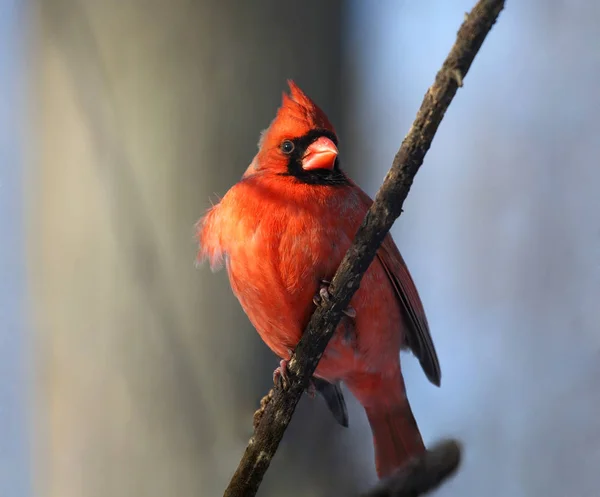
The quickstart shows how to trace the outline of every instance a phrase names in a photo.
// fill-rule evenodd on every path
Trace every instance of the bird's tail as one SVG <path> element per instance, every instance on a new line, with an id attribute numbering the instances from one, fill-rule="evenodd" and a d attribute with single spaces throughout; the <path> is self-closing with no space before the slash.
<path id="1" fill-rule="evenodd" d="M 390 475 L 402 466 L 410 459 L 423 453 L 425 449 L 417 424 L 405 394 L 404 382 L 399 370 L 397 375 L 385 378 L 379 375 L 363 375 L 347 379 L 346 384 L 365 409 L 373 435 L 375 454 L 375 462 L 378 476 L 382 478 Z"/>

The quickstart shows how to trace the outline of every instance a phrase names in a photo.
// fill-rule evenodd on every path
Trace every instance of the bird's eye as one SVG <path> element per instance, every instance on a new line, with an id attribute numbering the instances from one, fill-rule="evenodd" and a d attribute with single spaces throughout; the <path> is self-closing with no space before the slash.
<path id="1" fill-rule="evenodd" d="M 281 148 L 281 150 L 286 154 L 291 154 L 293 151 L 295 147 L 293 142 L 288 140 L 286 140 L 282 143 Z"/>

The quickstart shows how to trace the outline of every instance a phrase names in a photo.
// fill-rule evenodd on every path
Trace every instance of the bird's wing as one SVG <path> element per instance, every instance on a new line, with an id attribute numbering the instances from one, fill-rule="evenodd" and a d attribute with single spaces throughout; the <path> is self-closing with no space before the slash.
<path id="1" fill-rule="evenodd" d="M 382 265 L 394 289 L 406 317 L 407 326 L 405 339 L 407 345 L 418 359 L 428 379 L 434 384 L 439 386 L 441 381 L 441 371 L 436 351 L 433 343 L 424 309 L 413 280 L 403 259 L 390 234 L 387 234 L 377 254 L 378 259 Z M 354 185 L 366 213 L 373 201 L 360 187 Z"/>
<path id="2" fill-rule="evenodd" d="M 391 236 L 388 233 L 378 252 L 377 256 L 386 272 L 405 313 L 408 325 L 406 336 L 407 345 L 413 352 L 418 359 L 428 379 L 439 387 L 441 379 L 441 371 L 437 355 L 430 332 L 425 312 L 415 285 L 404 261 Z"/>

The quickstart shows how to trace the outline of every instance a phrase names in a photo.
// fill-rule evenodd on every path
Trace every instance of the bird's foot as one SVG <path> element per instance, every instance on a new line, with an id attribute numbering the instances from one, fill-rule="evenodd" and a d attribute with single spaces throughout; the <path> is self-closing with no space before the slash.
<path id="1" fill-rule="evenodd" d="M 275 386 L 285 389 L 288 387 L 289 383 L 288 364 L 287 360 L 282 359 L 280 362 L 280 366 L 275 369 L 273 373 L 273 379 Z M 310 398 L 314 398 L 317 390 L 315 384 L 311 378 L 307 387 L 305 391 Z M 262 407 L 262 400 L 261 405 Z"/>
<path id="2" fill-rule="evenodd" d="M 355 349 L 357 344 L 355 329 L 355 324 L 356 312 L 353 307 L 348 306 L 343 312 L 347 319 L 343 318 L 341 324 L 343 328 L 343 340 L 344 344 L 353 346 Z M 327 303 L 332 299 L 329 290 L 330 281 L 325 280 L 321 280 L 319 290 L 313 299 L 313 303 L 320 306 L 323 302 Z"/>
<path id="3" fill-rule="evenodd" d="M 318 306 L 324 303 L 326 304 L 330 302 L 331 298 L 331 294 L 329 288 L 331 282 L 327 280 L 321 280 L 319 290 L 313 298 L 313 303 Z M 349 305 L 343 312 L 346 316 L 354 320 L 356 316 L 356 311 Z"/>
<path id="4" fill-rule="evenodd" d="M 287 364 L 288 366 L 288 360 L 282 359 L 279 366 L 274 370 L 273 375 L 273 381 L 275 385 L 283 389 L 287 388 L 289 382 L 289 378 Z"/>

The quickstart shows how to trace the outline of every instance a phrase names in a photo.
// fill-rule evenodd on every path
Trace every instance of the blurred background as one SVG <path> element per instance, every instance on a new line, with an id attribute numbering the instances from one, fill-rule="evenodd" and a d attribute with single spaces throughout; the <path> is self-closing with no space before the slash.
<path id="1" fill-rule="evenodd" d="M 225 273 L 195 268 L 194 224 L 214 199 L 236 182 L 255 153 L 258 136 L 274 116 L 288 77 L 293 79 L 326 111 L 340 134 L 342 165 L 373 196 L 474 0 L 280 2 L 276 1 L 0 0 L 0 319 L 0 496 L 12 497 L 221 496 L 250 436 L 252 413 L 271 384 L 276 360 L 254 331 L 230 291 Z M 465 461 L 458 475 L 434 494 L 438 496 L 598 496 L 600 457 L 600 138 L 600 30 L 600 3 L 581 0 L 537 0 L 508 3 L 447 113 L 393 232 L 421 292 L 442 364 L 442 388 L 430 386 L 413 357 L 402 356 L 408 393 L 426 443 L 451 435 L 465 442 Z M 321 399 L 303 399 L 262 486 L 260 496 L 351 495 L 375 483 L 371 438 L 365 415 L 348 393 L 350 429 L 336 425 Z"/>

